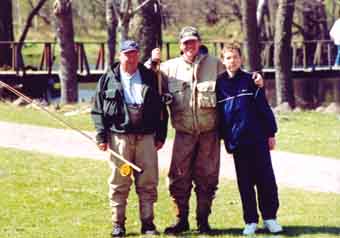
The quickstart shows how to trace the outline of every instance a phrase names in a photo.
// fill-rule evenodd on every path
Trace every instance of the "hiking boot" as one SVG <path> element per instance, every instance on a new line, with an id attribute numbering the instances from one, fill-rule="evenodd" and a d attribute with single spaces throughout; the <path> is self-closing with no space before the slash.
<path id="1" fill-rule="evenodd" d="M 111 237 L 124 237 L 125 235 L 125 227 L 121 225 L 117 224 L 115 224 L 111 233 Z"/>
<path id="2" fill-rule="evenodd" d="M 176 234 L 184 232 L 189 230 L 189 224 L 187 218 L 178 218 L 176 222 L 172 225 L 166 228 L 164 231 L 165 234 Z"/>
<path id="3" fill-rule="evenodd" d="M 268 219 L 263 221 L 264 225 L 265 228 L 269 230 L 270 233 L 278 233 L 283 231 L 283 229 L 281 225 L 274 219 Z"/>
<path id="4" fill-rule="evenodd" d="M 141 231 L 142 234 L 151 235 L 159 235 L 159 233 L 156 228 L 156 227 L 153 222 L 147 223 L 142 222 L 142 226 Z"/>

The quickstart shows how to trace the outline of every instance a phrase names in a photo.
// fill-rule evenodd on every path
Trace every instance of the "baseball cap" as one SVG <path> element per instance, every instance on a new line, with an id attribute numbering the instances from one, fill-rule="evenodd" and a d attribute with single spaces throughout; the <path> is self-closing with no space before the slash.
<path id="1" fill-rule="evenodd" d="M 134 51 L 139 51 L 139 47 L 138 43 L 134 42 L 136 41 L 130 40 L 126 40 L 121 43 L 120 52 L 125 53 L 125 52 Z"/>
<path id="2" fill-rule="evenodd" d="M 182 29 L 180 33 L 180 39 L 181 43 L 182 43 L 189 40 L 200 40 L 200 36 L 197 29 L 194 27 L 191 26 L 187 26 L 183 28 Z"/>

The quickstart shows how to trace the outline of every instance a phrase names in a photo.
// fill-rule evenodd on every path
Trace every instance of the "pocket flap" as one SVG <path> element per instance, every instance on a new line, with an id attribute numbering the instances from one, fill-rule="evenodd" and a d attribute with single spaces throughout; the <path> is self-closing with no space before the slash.
<path id="1" fill-rule="evenodd" d="M 104 94 L 106 99 L 114 99 L 116 94 L 116 90 L 112 89 L 109 89 L 105 91 Z"/>

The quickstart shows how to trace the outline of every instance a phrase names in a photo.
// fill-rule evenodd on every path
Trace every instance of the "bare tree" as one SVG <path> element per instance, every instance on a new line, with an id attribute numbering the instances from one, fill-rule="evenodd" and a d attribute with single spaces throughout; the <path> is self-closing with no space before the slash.
<path id="1" fill-rule="evenodd" d="M 121 33 L 121 40 L 127 39 L 129 34 L 130 22 L 131 20 L 138 11 L 150 2 L 150 0 L 138 1 L 141 3 L 134 9 L 132 9 L 132 0 L 106 0 L 106 8 L 105 6 L 106 14 L 106 20 L 108 37 L 107 38 L 108 47 L 108 51 L 106 56 L 108 65 L 112 65 L 115 59 L 117 36 L 117 31 Z"/>
<path id="2" fill-rule="evenodd" d="M 279 0 L 278 8 L 276 18 L 276 22 L 275 24 L 276 28 L 274 41 L 275 45 L 274 56 L 274 60 L 276 72 L 275 78 L 276 92 L 276 99 L 277 105 L 288 103 L 291 108 L 295 108 L 295 101 L 294 96 L 293 83 L 291 75 L 292 59 L 291 41 L 292 35 L 292 27 L 294 8 L 295 0 Z"/>
<path id="3" fill-rule="evenodd" d="M 13 27 L 12 6 L 12 1 L 10 0 L 2 0 L 0 11 L 0 41 L 12 41 L 14 40 Z M 9 44 L 0 44 L 0 67 L 6 65 L 11 65 L 11 49 Z"/>
<path id="4" fill-rule="evenodd" d="M 129 34 L 130 22 L 131 20 L 139 10 L 145 6 L 151 0 L 144 0 L 143 2 L 133 9 L 133 7 L 132 0 L 119 0 L 118 3 L 120 4 L 113 4 L 113 10 L 118 21 L 118 25 L 117 28 L 121 35 L 121 39 L 122 41 L 129 38 Z"/>
<path id="5" fill-rule="evenodd" d="M 257 21 L 256 14 L 257 6 L 256 1 L 250 0 L 242 0 L 242 28 L 245 33 L 244 42 L 244 46 L 243 48 L 245 52 L 246 63 L 245 64 L 247 69 L 252 71 L 256 71 L 261 69 L 261 61 L 259 45 L 259 39 L 258 28 L 256 22 Z"/>
<path id="6" fill-rule="evenodd" d="M 72 0 L 55 0 L 54 5 L 54 14 L 56 18 L 55 25 L 56 23 L 56 33 L 60 47 L 60 74 L 59 74 L 61 85 L 61 103 L 76 103 L 78 100 L 78 93 L 77 70 L 77 62 L 75 49 L 74 36 L 73 22 L 72 15 Z"/>
<path id="7" fill-rule="evenodd" d="M 277 5 L 277 0 L 260 0 L 258 1 L 257 10 L 257 22 L 259 29 L 260 33 L 260 40 L 265 41 L 273 41 L 274 39 L 275 27 L 275 21 L 278 4 Z"/>
<path id="8" fill-rule="evenodd" d="M 162 36 L 161 23 L 162 25 L 161 16 L 161 7 L 158 0 L 151 0 L 142 8 L 141 13 L 142 18 L 139 33 L 139 41 L 141 48 L 141 60 L 144 62 L 150 57 L 152 49 L 156 47 L 160 47 L 162 43 L 162 39 L 161 34 Z M 144 1 L 139 0 L 140 4 Z"/>

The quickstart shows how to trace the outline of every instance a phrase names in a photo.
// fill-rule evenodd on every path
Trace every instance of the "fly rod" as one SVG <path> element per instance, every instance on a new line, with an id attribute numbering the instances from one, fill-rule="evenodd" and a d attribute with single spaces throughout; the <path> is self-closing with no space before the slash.
<path id="1" fill-rule="evenodd" d="M 23 98 L 26 102 L 32 104 L 48 114 L 50 116 L 60 123 L 69 128 L 79 133 L 86 138 L 96 145 L 97 145 L 97 142 L 90 136 L 77 128 L 76 128 L 55 114 L 51 112 L 42 106 L 36 103 L 29 97 L 14 88 L 0 80 L 0 86 L 2 86 L 18 96 Z M 115 157 L 122 161 L 133 168 L 134 169 L 138 172 L 142 174 L 143 170 L 133 163 L 127 160 L 123 157 L 111 149 L 109 148 L 106 150 Z"/>

